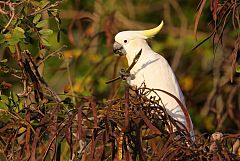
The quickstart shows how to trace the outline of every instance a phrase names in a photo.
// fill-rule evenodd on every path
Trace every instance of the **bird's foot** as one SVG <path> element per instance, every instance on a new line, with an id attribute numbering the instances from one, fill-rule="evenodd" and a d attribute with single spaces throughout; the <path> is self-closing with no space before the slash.
<path id="1" fill-rule="evenodd" d="M 134 75 L 132 74 L 131 74 L 124 69 L 121 69 L 119 73 L 120 76 L 122 80 L 126 80 L 130 78 L 132 81 L 134 79 Z"/>

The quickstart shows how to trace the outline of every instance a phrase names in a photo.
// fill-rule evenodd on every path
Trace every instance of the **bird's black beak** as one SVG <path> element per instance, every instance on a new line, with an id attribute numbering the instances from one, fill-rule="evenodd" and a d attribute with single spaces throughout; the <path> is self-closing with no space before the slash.
<path id="1" fill-rule="evenodd" d="M 116 42 L 114 42 L 113 46 L 113 50 L 114 54 L 121 56 L 125 55 L 126 53 L 125 49 L 123 47 L 120 43 Z"/>

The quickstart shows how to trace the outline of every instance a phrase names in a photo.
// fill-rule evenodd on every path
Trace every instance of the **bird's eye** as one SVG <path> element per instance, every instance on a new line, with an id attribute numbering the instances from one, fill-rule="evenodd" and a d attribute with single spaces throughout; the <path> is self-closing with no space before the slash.
<path id="1" fill-rule="evenodd" d="M 127 43 L 127 40 L 124 40 L 124 43 Z"/>

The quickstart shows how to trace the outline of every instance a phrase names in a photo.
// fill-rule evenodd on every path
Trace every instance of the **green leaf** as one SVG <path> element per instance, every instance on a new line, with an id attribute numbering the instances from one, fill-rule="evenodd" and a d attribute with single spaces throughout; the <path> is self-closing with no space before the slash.
<path id="1" fill-rule="evenodd" d="M 9 49 L 11 53 L 15 53 L 16 51 L 16 50 L 15 46 L 9 45 L 11 46 L 8 46 Z"/>
<path id="2" fill-rule="evenodd" d="M 25 38 L 25 33 L 24 29 L 23 29 L 20 27 L 16 27 L 12 30 L 14 31 L 10 34 L 11 33 L 5 34 L 5 38 L 6 38 L 8 44 L 13 46 L 17 44 L 20 40 Z"/>
<path id="3" fill-rule="evenodd" d="M 11 117 L 8 113 L 7 110 L 8 109 L 4 109 L 7 107 L 1 108 L 1 104 L 0 107 L 0 108 L 6 111 L 2 111 L 0 114 L 0 122 L 2 123 L 6 123 L 10 121 Z"/>
<path id="4" fill-rule="evenodd" d="M 24 107 L 24 105 L 22 101 L 20 102 L 19 103 L 19 110 L 21 111 Z"/>
<path id="5" fill-rule="evenodd" d="M 12 24 L 13 26 L 17 23 L 17 19 L 13 19 L 11 22 L 11 26 Z"/>
<path id="6" fill-rule="evenodd" d="M 16 27 L 13 32 L 12 36 L 13 40 L 14 38 L 18 39 L 25 38 L 25 34 L 24 36 L 25 31 L 20 27 Z"/>
<path id="7" fill-rule="evenodd" d="M 91 96 L 92 95 L 90 91 L 85 91 L 81 93 L 83 94 L 81 95 L 86 96 Z"/>
<path id="8" fill-rule="evenodd" d="M 0 109 L 7 110 L 8 110 L 8 107 L 4 102 L 0 101 Z"/>
<path id="9" fill-rule="evenodd" d="M 50 29 L 43 29 L 38 32 L 42 35 L 47 35 L 45 36 L 50 35 L 54 32 Z"/>
<path id="10" fill-rule="evenodd" d="M 33 22 L 35 24 L 40 20 L 41 16 L 41 14 L 38 14 L 34 17 Z"/>
<path id="11" fill-rule="evenodd" d="M 5 39 L 4 35 L 0 33 L 0 43 L 4 43 Z"/>
<path id="12" fill-rule="evenodd" d="M 44 37 L 42 40 L 43 45 L 47 46 L 51 46 L 48 41 L 48 39 L 47 41 Z"/>
<path id="13" fill-rule="evenodd" d="M 240 66 L 239 64 L 236 68 L 236 72 L 239 73 L 240 73 Z"/>
<path id="14" fill-rule="evenodd" d="M 9 60 L 6 59 L 4 59 L 0 61 L 0 63 L 5 63 Z"/>
<path id="15" fill-rule="evenodd" d="M 1 97 L 1 102 L 3 102 L 5 104 L 9 104 L 9 98 L 6 96 L 5 95 L 1 95 L 0 99 Z"/>
<path id="16" fill-rule="evenodd" d="M 40 7 L 43 8 L 47 6 L 47 5 L 51 2 L 47 0 L 44 0 L 40 1 Z"/>
<path id="17" fill-rule="evenodd" d="M 15 26 L 17 26 L 21 24 L 22 22 L 22 21 L 19 17 L 14 25 Z"/>
<path id="18" fill-rule="evenodd" d="M 9 41 L 8 39 L 8 43 L 9 45 L 14 47 L 15 49 L 14 45 L 15 45 L 21 40 L 16 36 L 14 37 L 12 37 Z M 10 50 L 11 50 L 11 49 L 10 48 Z M 14 51 L 15 51 L 15 50 L 14 49 Z"/>
<path id="19" fill-rule="evenodd" d="M 49 20 L 43 20 L 39 22 L 38 22 L 36 26 L 37 28 L 41 28 L 47 25 L 48 21 Z"/>
<path id="20" fill-rule="evenodd" d="M 4 34 L 4 38 L 7 42 L 10 38 L 11 40 L 12 35 L 9 31 L 8 33 Z"/>
<path id="21" fill-rule="evenodd" d="M 19 102 L 18 99 L 18 97 L 16 93 L 15 92 L 11 92 L 10 94 L 13 101 L 14 102 Z"/>
<path id="22" fill-rule="evenodd" d="M 15 27 L 15 31 L 17 31 L 24 34 L 25 31 L 23 31 L 25 30 L 20 27 Z"/>

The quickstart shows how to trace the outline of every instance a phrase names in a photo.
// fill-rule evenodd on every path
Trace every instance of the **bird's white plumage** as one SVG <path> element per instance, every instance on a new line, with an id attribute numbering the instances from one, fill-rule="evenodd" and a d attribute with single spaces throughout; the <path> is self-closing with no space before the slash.
<path id="1" fill-rule="evenodd" d="M 168 92 L 172 94 L 178 98 L 185 107 L 185 101 L 177 80 L 171 68 L 166 59 L 157 53 L 156 53 L 151 49 L 146 41 L 147 37 L 143 34 L 145 31 L 124 31 L 119 33 L 115 37 L 115 41 L 122 46 L 125 51 L 127 60 L 129 65 L 131 64 L 134 58 L 142 48 L 142 53 L 139 59 L 132 69 L 130 74 L 134 75 L 134 79 L 128 79 L 128 82 L 130 85 L 140 87 L 145 82 L 146 87 L 152 89 L 160 89 Z M 160 97 L 168 113 L 175 119 L 183 123 L 187 128 L 187 123 L 183 112 L 180 106 L 175 99 L 168 95 L 160 91 L 156 93 L 160 96 Z M 192 122 L 190 122 L 191 126 L 190 131 L 191 135 L 193 135 L 193 129 Z M 153 93 L 152 95 L 149 96 L 155 96 Z"/>

